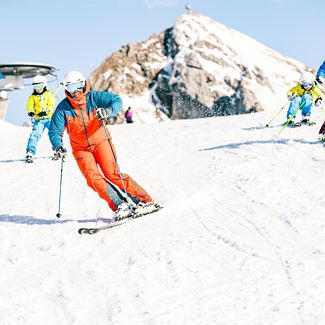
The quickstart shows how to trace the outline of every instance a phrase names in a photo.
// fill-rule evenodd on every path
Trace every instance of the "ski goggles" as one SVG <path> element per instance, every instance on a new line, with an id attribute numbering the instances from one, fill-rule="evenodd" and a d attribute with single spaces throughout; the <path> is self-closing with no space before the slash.
<path id="1" fill-rule="evenodd" d="M 304 88 L 311 87 L 312 87 L 313 83 L 307 82 L 303 82 L 302 85 Z"/>
<path id="2" fill-rule="evenodd" d="M 84 86 L 84 82 L 82 81 L 78 82 L 69 84 L 66 85 L 65 88 L 68 92 L 72 93 L 78 89 L 82 89 Z"/>
<path id="3" fill-rule="evenodd" d="M 34 84 L 32 85 L 34 90 L 42 90 L 44 88 L 44 84 L 42 83 L 38 83 L 40 84 Z"/>

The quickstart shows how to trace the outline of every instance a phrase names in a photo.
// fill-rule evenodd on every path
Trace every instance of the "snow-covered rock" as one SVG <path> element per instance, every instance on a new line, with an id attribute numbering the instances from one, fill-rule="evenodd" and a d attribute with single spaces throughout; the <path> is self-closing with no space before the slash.
<path id="1" fill-rule="evenodd" d="M 95 89 L 110 90 L 119 94 L 124 98 L 125 106 L 131 106 L 135 109 L 138 120 L 144 121 L 151 117 L 160 120 L 165 116 L 174 119 L 192 118 L 219 115 L 228 115 L 277 109 L 282 106 L 285 101 L 285 94 L 298 80 L 300 73 L 308 68 L 305 65 L 280 54 L 255 40 L 233 29 L 227 27 L 209 18 L 192 12 L 179 16 L 173 28 L 169 28 L 157 35 L 153 35 L 146 41 L 133 44 L 128 44 L 110 56 L 91 74 L 90 79 L 92 85 Z M 134 99 L 140 97 L 143 101 L 135 103 Z"/>

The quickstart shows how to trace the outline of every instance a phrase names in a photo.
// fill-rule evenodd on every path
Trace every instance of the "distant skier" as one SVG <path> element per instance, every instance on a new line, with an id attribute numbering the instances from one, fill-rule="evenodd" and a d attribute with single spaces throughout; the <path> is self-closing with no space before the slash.
<path id="1" fill-rule="evenodd" d="M 128 107 L 128 108 L 124 115 L 127 123 L 131 123 L 135 122 L 133 120 L 133 113 L 131 107 Z"/>
<path id="2" fill-rule="evenodd" d="M 119 96 L 110 92 L 96 91 L 90 89 L 90 85 L 85 79 L 82 73 L 77 71 L 71 71 L 66 75 L 64 83 L 66 98 L 61 101 L 58 105 L 53 116 L 49 133 L 51 141 L 57 152 L 60 157 L 66 155 L 66 150 L 63 146 L 62 138 L 65 128 L 67 128 L 73 155 L 82 173 L 86 179 L 88 184 L 102 199 L 106 200 L 109 206 L 115 213 L 116 219 L 122 219 L 131 216 L 133 212 L 144 214 L 152 212 L 157 210 L 156 204 L 152 200 L 148 193 L 134 181 L 131 177 L 126 174 L 121 174 L 116 161 L 115 150 L 111 141 L 111 137 L 106 127 L 106 123 L 109 118 L 116 116 L 122 107 L 122 102 Z M 122 194 L 125 187 L 129 200 Z"/>
<path id="3" fill-rule="evenodd" d="M 320 91 L 316 82 L 313 74 L 309 72 L 305 72 L 301 74 L 299 83 L 288 91 L 287 96 L 291 102 L 289 108 L 287 112 L 287 119 L 293 117 L 291 121 L 291 125 L 301 126 L 301 123 L 308 124 L 315 124 L 310 121 L 311 110 L 314 103 L 316 106 L 320 106 L 323 98 L 324 98 L 324 94 Z M 296 114 L 299 109 L 301 109 L 302 118 L 301 122 L 295 122 Z"/>
<path id="4" fill-rule="evenodd" d="M 51 118 L 54 112 L 55 100 L 53 93 L 47 88 L 47 81 L 46 77 L 37 75 L 33 79 L 32 83 L 33 89 L 32 95 L 28 98 L 27 105 L 27 111 L 28 115 L 31 119 L 33 126 L 32 131 L 28 140 L 26 151 L 26 157 L 25 155 L 26 162 L 33 162 L 33 156 L 35 155 L 36 151 L 37 144 L 41 137 L 45 129 L 45 128 L 49 129 Z"/>
<path id="5" fill-rule="evenodd" d="M 319 84 L 323 84 L 325 77 L 325 60 L 321 66 L 320 66 L 316 75 L 316 80 Z"/>
<path id="6" fill-rule="evenodd" d="M 317 73 L 317 77 L 316 79 L 319 84 L 323 84 L 325 79 L 325 60 L 322 65 L 319 68 Z M 321 134 L 321 139 L 324 143 L 325 141 L 325 121 L 324 121 L 319 131 L 319 134 Z"/>

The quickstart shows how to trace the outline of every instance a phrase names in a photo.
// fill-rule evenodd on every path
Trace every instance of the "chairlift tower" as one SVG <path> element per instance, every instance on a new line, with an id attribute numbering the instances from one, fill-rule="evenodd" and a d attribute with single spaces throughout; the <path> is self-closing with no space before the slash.
<path id="1" fill-rule="evenodd" d="M 56 71 L 58 70 L 55 67 L 45 64 L 29 62 L 15 62 L 17 63 L 0 64 L 0 119 L 4 121 L 8 105 L 9 92 L 16 90 L 23 89 L 25 84 L 23 79 L 27 79 L 35 77 L 36 75 L 40 75 L 45 76 L 50 75 L 57 79 Z"/>

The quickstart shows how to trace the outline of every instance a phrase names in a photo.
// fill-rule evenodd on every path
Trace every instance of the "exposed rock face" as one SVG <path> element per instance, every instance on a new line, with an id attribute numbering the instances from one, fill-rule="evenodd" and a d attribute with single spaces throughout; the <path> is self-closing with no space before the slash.
<path id="1" fill-rule="evenodd" d="M 167 116 L 172 119 L 182 119 L 255 112 L 267 109 L 275 109 L 284 102 L 286 91 L 295 84 L 299 77 L 300 72 L 307 69 L 303 64 L 283 56 L 258 42 L 236 31 L 205 17 L 192 12 L 179 17 L 173 27 L 166 30 L 157 35 L 153 35 L 145 42 L 126 45 L 106 59 L 90 76 L 90 81 L 93 89 L 109 90 L 121 95 L 127 106 L 134 106 L 138 119 L 144 120 L 150 116 L 154 119 L 162 119 Z"/>

